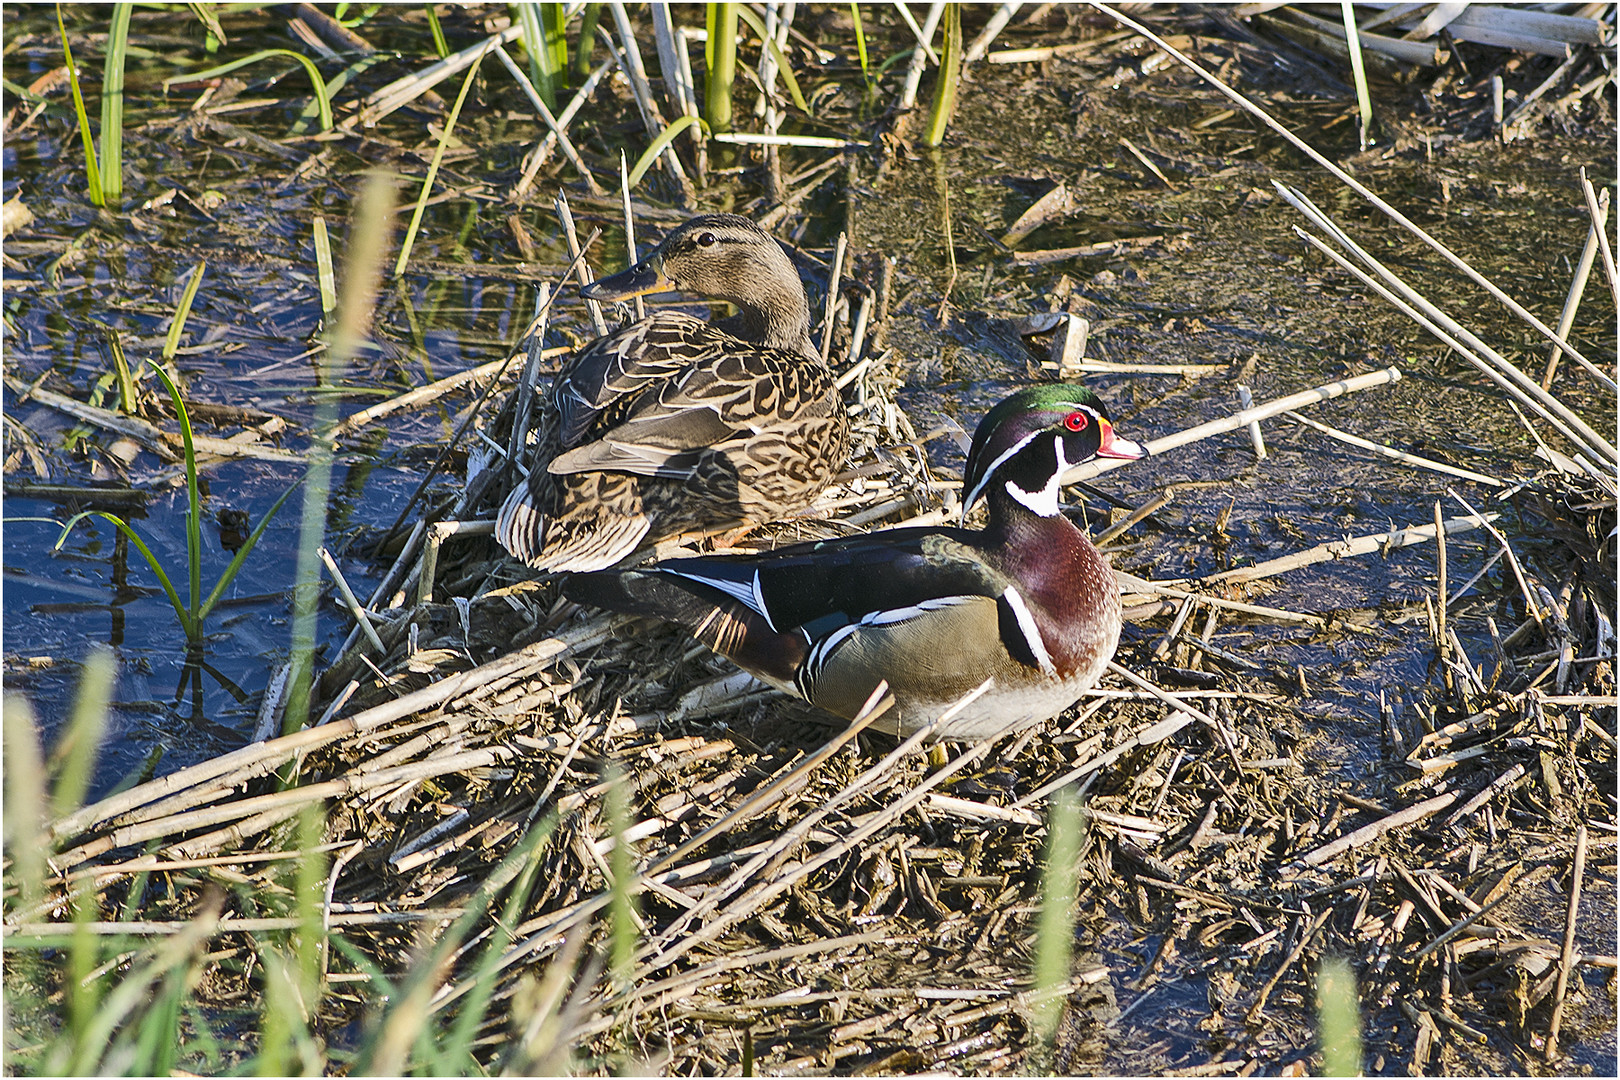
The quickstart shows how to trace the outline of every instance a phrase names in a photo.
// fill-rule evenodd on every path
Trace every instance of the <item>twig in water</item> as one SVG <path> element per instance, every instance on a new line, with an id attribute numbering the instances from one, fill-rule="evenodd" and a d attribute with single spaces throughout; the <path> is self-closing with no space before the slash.
<path id="1" fill-rule="evenodd" d="M 1369 450 L 1396 461 L 1471 480 L 1494 487 L 1503 487 L 1503 481 L 1480 473 L 1454 466 L 1378 444 L 1311 419 L 1293 411 L 1283 414 L 1290 420 L 1310 427 L 1341 442 Z"/>
<path id="2" fill-rule="evenodd" d="M 1150 457 L 1172 449 L 1244 427 L 1252 423 L 1301 407 L 1372 387 L 1395 383 L 1401 376 L 1398 369 L 1391 367 L 1283 397 L 1236 414 L 1143 443 Z M 1089 479 L 1127 463 L 1126 459 L 1098 459 L 1071 468 L 1063 475 L 1063 483 L 1070 484 Z"/>
<path id="3" fill-rule="evenodd" d="M 1476 521 L 1488 530 L 1506 552 L 1510 565 L 1521 588 L 1527 609 L 1537 624 L 1543 623 L 1543 614 L 1524 576 L 1522 568 L 1504 536 L 1464 499 L 1453 489 L 1447 486 L 1447 493 L 1462 505 Z"/>
<path id="4" fill-rule="evenodd" d="M 586 183 L 592 194 L 599 197 L 606 194 L 586 165 L 566 133 L 565 122 L 554 116 L 528 77 L 514 61 L 503 47 L 498 46 L 493 50 L 528 98 L 531 104 L 549 129 L 551 135 Z M 544 154 L 537 147 L 535 161 L 544 161 Z M 582 101 L 584 90 L 575 95 L 574 102 Z M 570 108 L 575 106 L 571 101 Z"/>
<path id="5" fill-rule="evenodd" d="M 329 551 L 324 545 L 317 549 L 317 553 L 337 586 L 346 606 L 377 652 L 379 656 L 386 655 L 387 650 L 372 624 L 368 615 L 358 601 Z"/>
<path id="6" fill-rule="evenodd" d="M 1596 218 L 1591 222 L 1580 258 L 1577 264 L 1558 324 L 1558 336 L 1566 340 L 1575 318 L 1598 250 L 1599 242 L 1605 235 L 1610 200 L 1609 190 L 1606 186 L 1600 194 Z M 1559 360 L 1563 352 L 1562 346 L 1555 344 L 1549 353 L 1541 382 L 1542 388 L 1550 391 Z M 1598 377 L 1607 378 L 1602 372 L 1594 372 Z M 1613 390 L 1614 384 L 1610 380 L 1609 387 Z"/>
<path id="7" fill-rule="evenodd" d="M 1568 898 L 1566 920 L 1554 1002 L 1544 1054 L 1549 1061 L 1556 1056 L 1570 971 L 1573 967 L 1574 943 L 1578 910 L 1582 889 L 1588 842 L 1587 826 L 1583 823 L 1578 826 Z"/>
<path id="8" fill-rule="evenodd" d="M 1254 116 L 1334 176 L 1437 252 L 1549 340 L 1557 340 L 1552 330 L 1510 296 L 1461 258 L 1242 94 L 1228 86 L 1217 77 L 1170 44 L 1150 29 L 1113 6 L 1094 0 L 1086 0 L 1090 5 L 1122 25 L 1128 27 L 1173 57 L 1247 112 Z M 1573 356 L 1576 350 L 1566 344 L 1567 351 Z"/>
<path id="9" fill-rule="evenodd" d="M 1274 183 L 1280 194 L 1365 266 L 1371 268 L 1390 288 L 1379 286 L 1312 235 L 1296 228 L 1296 233 L 1350 271 L 1478 367 L 1516 397 L 1552 420 L 1575 432 L 1570 441 L 1590 448 L 1611 461 L 1620 461 L 1620 453 L 1561 402 L 1471 332 L 1444 313 L 1367 252 L 1297 189 Z M 1577 352 L 1565 342 L 1560 343 L 1573 357 Z M 1468 344 L 1469 349 L 1453 343 L 1455 338 Z M 1406 303 L 1397 299 L 1389 290 L 1397 291 Z M 1414 308 L 1425 316 L 1420 319 Z"/>

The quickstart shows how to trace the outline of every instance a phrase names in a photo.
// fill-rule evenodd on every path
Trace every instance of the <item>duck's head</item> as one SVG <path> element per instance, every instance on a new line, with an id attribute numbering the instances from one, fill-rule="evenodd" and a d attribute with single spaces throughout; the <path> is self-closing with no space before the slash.
<path id="1" fill-rule="evenodd" d="M 732 302 L 742 311 L 744 336 L 763 345 L 800 351 L 810 350 L 808 301 L 796 269 L 779 243 L 753 221 L 734 213 L 696 216 L 670 232 L 652 252 L 629 268 L 580 289 L 584 297 L 601 301 L 620 301 L 652 293 L 674 291 Z"/>
<path id="2" fill-rule="evenodd" d="M 1136 443 L 1116 435 L 1102 402 L 1094 393 L 1080 387 L 1061 384 L 1044 384 L 1019 390 L 990 410 L 979 424 L 969 451 L 964 480 L 963 517 L 999 483 L 1015 501 L 1043 517 L 1057 516 L 1062 475 L 1070 468 L 1097 457 L 1133 459 L 1145 456 L 1146 450 Z"/>

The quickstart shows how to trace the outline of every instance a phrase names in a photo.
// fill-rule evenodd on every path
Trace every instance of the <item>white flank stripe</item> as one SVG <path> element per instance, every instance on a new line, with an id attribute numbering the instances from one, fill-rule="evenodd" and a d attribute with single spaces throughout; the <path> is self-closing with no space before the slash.
<path id="1" fill-rule="evenodd" d="M 869 613 L 860 620 L 860 625 L 888 625 L 906 621 L 928 612 L 962 604 L 974 598 L 965 596 L 946 596 L 927 600 L 912 606 Z"/>
<path id="2" fill-rule="evenodd" d="M 763 598 L 761 587 L 761 578 L 760 571 L 756 567 L 752 580 L 752 592 L 754 599 L 752 607 L 764 617 L 768 625 L 774 633 L 778 630 Z"/>
<path id="3" fill-rule="evenodd" d="M 679 571 L 666 567 L 654 567 L 654 571 L 684 578 L 704 584 L 723 592 L 769 619 L 768 614 L 758 605 L 757 580 L 757 573 L 753 584 L 708 577 L 696 573 Z"/>
<path id="4" fill-rule="evenodd" d="M 1012 610 L 1029 646 L 1043 673 L 1050 677 L 1056 677 L 1056 669 L 1033 617 L 1023 598 L 1014 585 L 1009 585 L 1003 594 Z"/>

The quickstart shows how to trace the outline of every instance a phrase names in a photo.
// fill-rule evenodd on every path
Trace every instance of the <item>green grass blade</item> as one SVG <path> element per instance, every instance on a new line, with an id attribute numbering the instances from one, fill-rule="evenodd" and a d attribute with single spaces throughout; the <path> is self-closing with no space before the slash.
<path id="1" fill-rule="evenodd" d="M 710 129 L 716 133 L 732 132 L 733 100 L 733 88 L 736 66 L 736 36 L 737 14 L 740 5 L 733 3 L 709 4 L 709 41 L 707 49 L 708 65 L 705 87 L 705 109 Z"/>
<path id="2" fill-rule="evenodd" d="M 132 375 L 118 333 L 114 330 L 109 333 L 109 343 L 115 369 L 116 378 L 120 396 L 120 411 L 133 417 L 137 414 L 138 400 Z"/>
<path id="3" fill-rule="evenodd" d="M 186 4 L 199 22 L 214 39 L 217 45 L 227 45 L 229 41 L 213 9 L 214 5 L 210 3 L 191 2 Z"/>
<path id="4" fill-rule="evenodd" d="M 291 644 L 293 672 L 289 679 L 283 731 L 299 730 L 307 723 L 316 633 L 320 579 L 319 549 L 323 547 L 333 462 L 333 430 L 337 416 L 337 400 L 324 395 L 318 399 L 313 424 L 296 556 Z M 343 285 L 329 349 L 317 358 L 317 378 L 324 385 L 340 384 L 345 368 L 366 339 L 375 305 L 378 283 L 393 225 L 394 179 L 389 173 L 371 173 L 357 200 L 349 231 Z"/>
<path id="5" fill-rule="evenodd" d="M 962 39 L 960 3 L 948 3 L 943 21 L 944 48 L 925 140 L 927 146 L 936 147 L 942 143 L 947 125 L 955 110 L 961 66 Z"/>
<path id="6" fill-rule="evenodd" d="M 610 965 L 613 981 L 621 988 L 628 987 L 634 970 L 634 957 L 638 936 L 635 895 L 629 886 L 635 871 L 634 854 L 625 836 L 631 822 L 627 786 L 622 776 L 616 774 L 605 777 L 608 783 L 605 799 L 609 828 L 615 842 L 609 858 L 610 881 L 611 959 Z"/>
<path id="7" fill-rule="evenodd" d="M 871 81 L 870 64 L 864 32 L 862 15 L 859 3 L 851 2 L 850 7 L 854 28 L 858 55 L 864 81 L 869 85 Z"/>
<path id="8" fill-rule="evenodd" d="M 456 1019 L 443 1043 L 441 1058 L 435 1071 L 440 1075 L 474 1075 L 480 1066 L 472 1053 L 472 1046 L 484 1021 L 497 984 L 496 974 L 502 957 L 515 938 L 511 928 L 519 925 L 541 863 L 542 846 L 536 845 L 509 895 L 480 958 L 472 979 L 472 987 L 460 1005 Z"/>
<path id="9" fill-rule="evenodd" d="M 1074 928 L 1074 903 L 1081 830 L 1079 804 L 1072 787 L 1065 787 L 1055 793 L 1049 805 L 1047 846 L 1043 873 L 1041 906 L 1037 928 L 1034 980 L 1037 999 L 1034 1012 L 1037 1035 L 1050 1046 L 1062 1014 L 1063 998 L 1056 993 L 1068 981 Z"/>
<path id="10" fill-rule="evenodd" d="M 53 550 L 59 550 L 74 527 L 80 520 L 93 516 L 102 518 L 115 526 L 133 544 L 149 565 L 172 605 L 188 639 L 194 636 L 189 611 L 182 603 L 170 579 L 161 563 L 131 526 L 118 516 L 104 511 L 89 510 L 76 514 L 65 524 Z"/>
<path id="11" fill-rule="evenodd" d="M 330 319 L 336 307 L 336 286 L 333 261 L 327 227 L 323 216 L 316 215 L 313 224 L 313 234 L 321 303 L 324 317 Z"/>
<path id="12" fill-rule="evenodd" d="M 522 31 L 522 38 L 529 63 L 530 76 L 535 89 L 548 109 L 555 111 L 557 104 L 557 94 L 564 77 L 566 65 L 566 45 L 563 43 L 563 57 L 559 64 L 555 42 L 561 40 L 561 27 L 558 20 L 566 12 L 562 5 L 525 0 L 514 5 Z"/>
<path id="13" fill-rule="evenodd" d="M 450 52 L 442 27 L 436 13 L 435 3 L 423 4 L 433 39 L 436 54 L 441 59 L 448 57 Z"/>
<path id="14" fill-rule="evenodd" d="M 93 203 L 98 206 L 104 205 L 98 160 L 76 66 L 73 59 L 61 13 L 61 7 L 59 3 L 56 9 L 57 21 L 63 47 L 65 65 L 69 75 L 70 85 L 82 143 L 86 157 L 87 188 Z"/>
<path id="15" fill-rule="evenodd" d="M 1317 985 L 1317 1008 L 1320 1044 L 1323 1057 L 1322 1075 L 1349 1077 L 1361 1075 L 1362 1069 L 1359 1007 L 1355 975 L 1344 958 L 1323 958 L 1318 974 Z"/>
<path id="16" fill-rule="evenodd" d="M 261 518 L 259 522 L 244 541 L 208 596 L 199 608 L 196 617 L 199 624 L 209 615 L 237 575 L 249 554 L 260 540 L 271 521 L 294 492 L 303 482 L 302 478 L 287 489 L 283 494 Z"/>
<path id="17" fill-rule="evenodd" d="M 403 1073 L 409 1051 L 423 1033 L 431 1033 L 427 1023 L 429 1004 L 442 979 L 444 962 L 472 932 L 478 921 L 484 917 L 497 895 L 538 857 L 558 826 L 554 812 L 537 823 L 511 853 L 485 878 L 473 895 L 462 904 L 462 913 L 427 951 L 413 959 L 408 975 L 389 998 L 389 1008 L 358 1052 L 349 1070 L 350 1075 L 397 1075 Z"/>
<path id="18" fill-rule="evenodd" d="M 602 3 L 587 3 L 581 12 L 579 32 L 575 52 L 572 73 L 575 80 L 582 82 L 591 74 L 597 26 L 600 18 Z"/>
<path id="19" fill-rule="evenodd" d="M 123 976 L 96 1010 L 90 1022 L 76 1040 L 77 1052 L 67 1071 L 73 1075 L 87 1075 L 101 1071 L 97 1067 L 115 1032 L 122 1021 L 147 1001 L 152 984 L 178 968 L 191 962 L 195 952 L 215 931 L 218 922 L 217 913 L 192 918 L 180 931 L 157 946 L 153 960 Z"/>
<path id="20" fill-rule="evenodd" d="M 51 770 L 57 774 L 52 801 L 53 814 L 60 818 L 82 807 L 105 726 L 107 712 L 116 676 L 116 667 L 111 651 L 104 646 L 96 646 L 86 657 L 81 668 L 80 683 L 67 729 L 52 753 Z"/>
<path id="21" fill-rule="evenodd" d="M 200 495 L 193 433 L 189 415 L 179 389 L 164 367 L 149 360 L 170 395 L 180 425 L 183 445 L 188 505 L 187 538 L 190 594 L 188 638 L 195 642 L 201 638 L 199 607 L 201 599 L 201 563 L 202 545 Z M 194 283 L 200 281 L 201 267 L 192 277 Z"/>
<path id="22" fill-rule="evenodd" d="M 631 188 L 636 186 L 670 143 L 690 126 L 697 124 L 707 133 L 707 127 L 700 118 L 692 116 L 681 116 L 669 124 L 638 158 L 628 177 L 628 183 Z"/>
<path id="23" fill-rule="evenodd" d="M 207 261 L 203 260 L 195 268 L 183 292 L 168 330 L 161 358 L 166 362 L 173 360 L 178 351 L 180 339 L 207 266 Z"/>
<path id="24" fill-rule="evenodd" d="M 7 693 L 3 702 L 4 749 L 6 765 L 4 791 L 5 813 L 3 822 L 6 854 L 12 859 L 11 878 L 18 891 L 5 897 L 8 914 L 31 910 L 44 895 L 46 866 L 44 849 L 38 840 L 46 826 L 45 772 L 35 715 L 27 700 L 21 694 Z"/>
<path id="25" fill-rule="evenodd" d="M 260 51 L 249 56 L 198 72 L 174 76 L 164 80 L 163 87 L 166 93 L 174 83 L 202 81 L 220 76 L 271 57 L 286 57 L 297 61 L 306 71 L 319 107 L 322 130 L 331 130 L 333 123 L 329 90 L 315 64 L 308 58 L 299 53 L 287 49 L 273 48 Z"/>
<path id="26" fill-rule="evenodd" d="M 100 140 L 102 145 L 100 158 L 103 199 L 108 204 L 115 203 L 122 195 L 122 171 L 121 162 L 124 79 L 128 34 L 133 4 L 127 2 L 114 5 L 104 67 Z"/>
<path id="27" fill-rule="evenodd" d="M 734 4 L 735 13 L 759 36 L 776 61 L 778 72 L 784 83 L 795 106 L 807 115 L 811 115 L 811 109 L 801 90 L 787 58 L 773 38 L 767 35 L 764 24 L 757 14 L 744 4 Z M 733 48 L 733 64 L 736 62 Z"/>
<path id="28" fill-rule="evenodd" d="M 394 268 L 395 278 L 403 274 L 445 151 L 451 138 L 462 107 L 487 51 L 478 55 L 469 68 L 445 125 L 424 181 Z"/>

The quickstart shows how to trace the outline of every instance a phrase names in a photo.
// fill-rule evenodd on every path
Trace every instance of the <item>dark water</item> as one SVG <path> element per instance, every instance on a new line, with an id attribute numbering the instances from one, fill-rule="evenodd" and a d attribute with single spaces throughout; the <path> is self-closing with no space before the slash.
<path id="1" fill-rule="evenodd" d="M 1045 341 L 1023 342 L 1009 326 L 1062 291 L 1092 324 L 1091 358 L 1148 364 L 1256 362 L 1248 383 L 1259 401 L 1393 364 L 1403 380 L 1309 409 L 1311 417 L 1371 439 L 1493 475 L 1536 471 L 1532 441 L 1497 395 L 1442 346 L 1308 250 L 1291 231 L 1299 216 L 1270 190 L 1272 179 L 1298 185 L 1437 303 L 1533 372 L 1547 351 L 1538 338 L 1433 255 L 1269 135 L 1240 119 L 1193 127 L 1224 106 L 1180 71 L 1140 76 L 1136 57 L 1101 51 L 1093 61 L 974 69 L 946 149 L 862 159 L 860 184 L 817 192 L 801 240 L 817 246 L 849 222 L 855 251 L 897 258 L 892 344 L 905 377 L 901 400 L 920 433 L 946 414 L 970 431 L 984 409 L 1027 380 Z M 25 131 L 8 121 L 3 194 L 21 196 L 37 220 L 5 242 L 5 372 L 80 397 L 111 368 L 108 333 L 116 329 L 136 370 L 157 353 L 187 273 L 208 260 L 178 363 L 191 399 L 264 411 L 290 423 L 280 445 L 301 451 L 323 393 L 346 414 L 406 389 L 505 355 L 533 308 L 528 279 L 553 276 L 564 260 L 549 196 L 572 172 L 538 185 L 535 205 L 503 203 L 536 131 L 516 90 L 488 67 L 461 120 L 469 152 L 451 156 L 440 179 L 466 195 L 429 208 L 407 274 L 383 285 L 370 344 L 332 390 L 319 387 L 311 356 L 323 333 L 310 223 L 323 214 L 341 260 L 350 201 L 362 170 L 381 163 L 418 182 L 434 141 L 419 118 L 393 117 L 373 141 L 295 142 L 278 151 L 251 138 L 283 139 L 302 111 L 297 71 L 275 86 L 249 68 L 239 100 L 281 99 L 199 124 L 186 116 L 196 88 L 162 95 L 161 78 L 205 65 L 199 28 L 177 16 L 136 15 L 152 50 L 129 74 L 124 208 L 101 214 L 85 200 L 77 139 L 62 96 Z M 115 649 L 120 677 L 95 789 L 104 793 L 161 747 L 163 772 L 243 745 L 267 682 L 287 656 L 298 497 L 276 519 L 209 625 L 202 667 L 187 665 L 182 634 L 149 569 L 100 521 L 84 522 L 53 552 L 72 505 L 12 494 L 13 481 L 36 480 L 25 454 L 5 474 L 4 603 L 5 685 L 30 697 L 49 745 L 69 711 L 79 661 L 96 642 Z M 1146 577 L 1192 577 L 1360 534 L 1461 513 L 1446 484 L 1483 509 L 1491 493 L 1472 484 L 1396 466 L 1278 420 L 1266 424 L 1270 457 L 1259 464 L 1241 431 L 1106 475 L 1096 485 L 1133 506 L 1174 485 L 1175 499 L 1115 547 L 1115 565 Z M 1395 130 L 1373 151 L 1356 155 L 1346 101 L 1312 75 L 1280 67 L 1264 86 L 1283 119 L 1553 323 L 1587 227 L 1576 170 L 1613 184 L 1613 124 L 1551 132 L 1504 149 L 1460 121 L 1425 143 Z M 1250 599 L 1302 612 L 1360 611 L 1375 633 L 1331 636 L 1228 619 L 1216 640 L 1284 675 L 1307 674 L 1314 765 L 1357 786 L 1380 765 L 1378 693 L 1399 710 L 1431 676 L 1426 633 L 1407 629 L 1436 583 L 1432 544 L 1288 573 Z M 350 543 L 393 522 L 471 399 L 462 392 L 346 441 L 334 478 L 327 537 L 356 592 L 366 596 L 382 570 Z M 111 459 L 105 432 L 70 442 L 71 418 L 6 390 L 5 421 L 35 436 L 52 483 L 81 484 L 122 473 L 152 496 L 131 522 L 172 573 L 184 576 L 185 496 L 148 452 L 125 467 Z M 1234 377 L 1226 370 L 1192 382 L 1165 375 L 1088 375 L 1124 434 L 1145 441 L 1236 410 Z M 213 519 L 221 509 L 244 510 L 256 521 L 301 472 L 293 466 L 234 461 L 207 471 L 205 591 L 229 561 Z M 1024 240 L 1024 251 L 1153 236 L 1124 251 L 1019 270 L 990 242 L 1056 181 L 1074 194 L 1077 212 Z M 25 86 L 61 62 L 46 9 L 6 8 L 5 78 Z M 1573 337 L 1594 361 L 1615 356 L 1614 307 L 1595 277 Z M 1611 438 L 1615 403 L 1566 373 L 1554 390 Z M 1482 531 L 1450 544 L 1453 590 L 1495 550 Z M 581 146 L 605 176 L 631 126 L 605 124 Z M 822 124 L 864 132 L 858 93 L 828 96 Z M 602 253 L 623 250 L 614 208 L 577 206 L 583 226 L 605 225 Z M 1535 522 L 1496 505 L 1509 538 L 1536 562 Z M 242 50 L 286 44 L 274 19 L 242 29 Z M 571 293 L 556 318 L 563 340 L 590 333 Z M 747 211 L 755 176 L 704 196 Z M 1482 616 L 1458 627 L 1476 661 L 1490 650 Z M 347 618 L 328 605 L 319 638 L 330 647 L 347 631 Z M 1613 1032 L 1582 1047 L 1577 1062 L 1612 1061 Z M 944 438 L 931 444 L 939 467 L 954 476 L 961 459 Z M 1409 117 L 1416 90 L 1386 87 L 1394 116 Z M 523 262 L 508 217 L 515 217 L 537 246 L 534 262 Z M 1500 563 L 1479 586 L 1491 595 L 1515 592 Z M 947 303 L 946 204 L 958 268 Z M 1168 188 L 1123 147 L 1127 138 L 1161 166 Z M 814 153 L 783 152 L 785 173 L 819 162 Z M 456 490 L 459 457 L 428 497 Z M 624 116 L 624 92 L 608 90 L 602 106 Z M 473 28 L 452 24 L 452 48 L 473 40 Z M 1128 627 L 1126 648 L 1153 632 Z"/>

